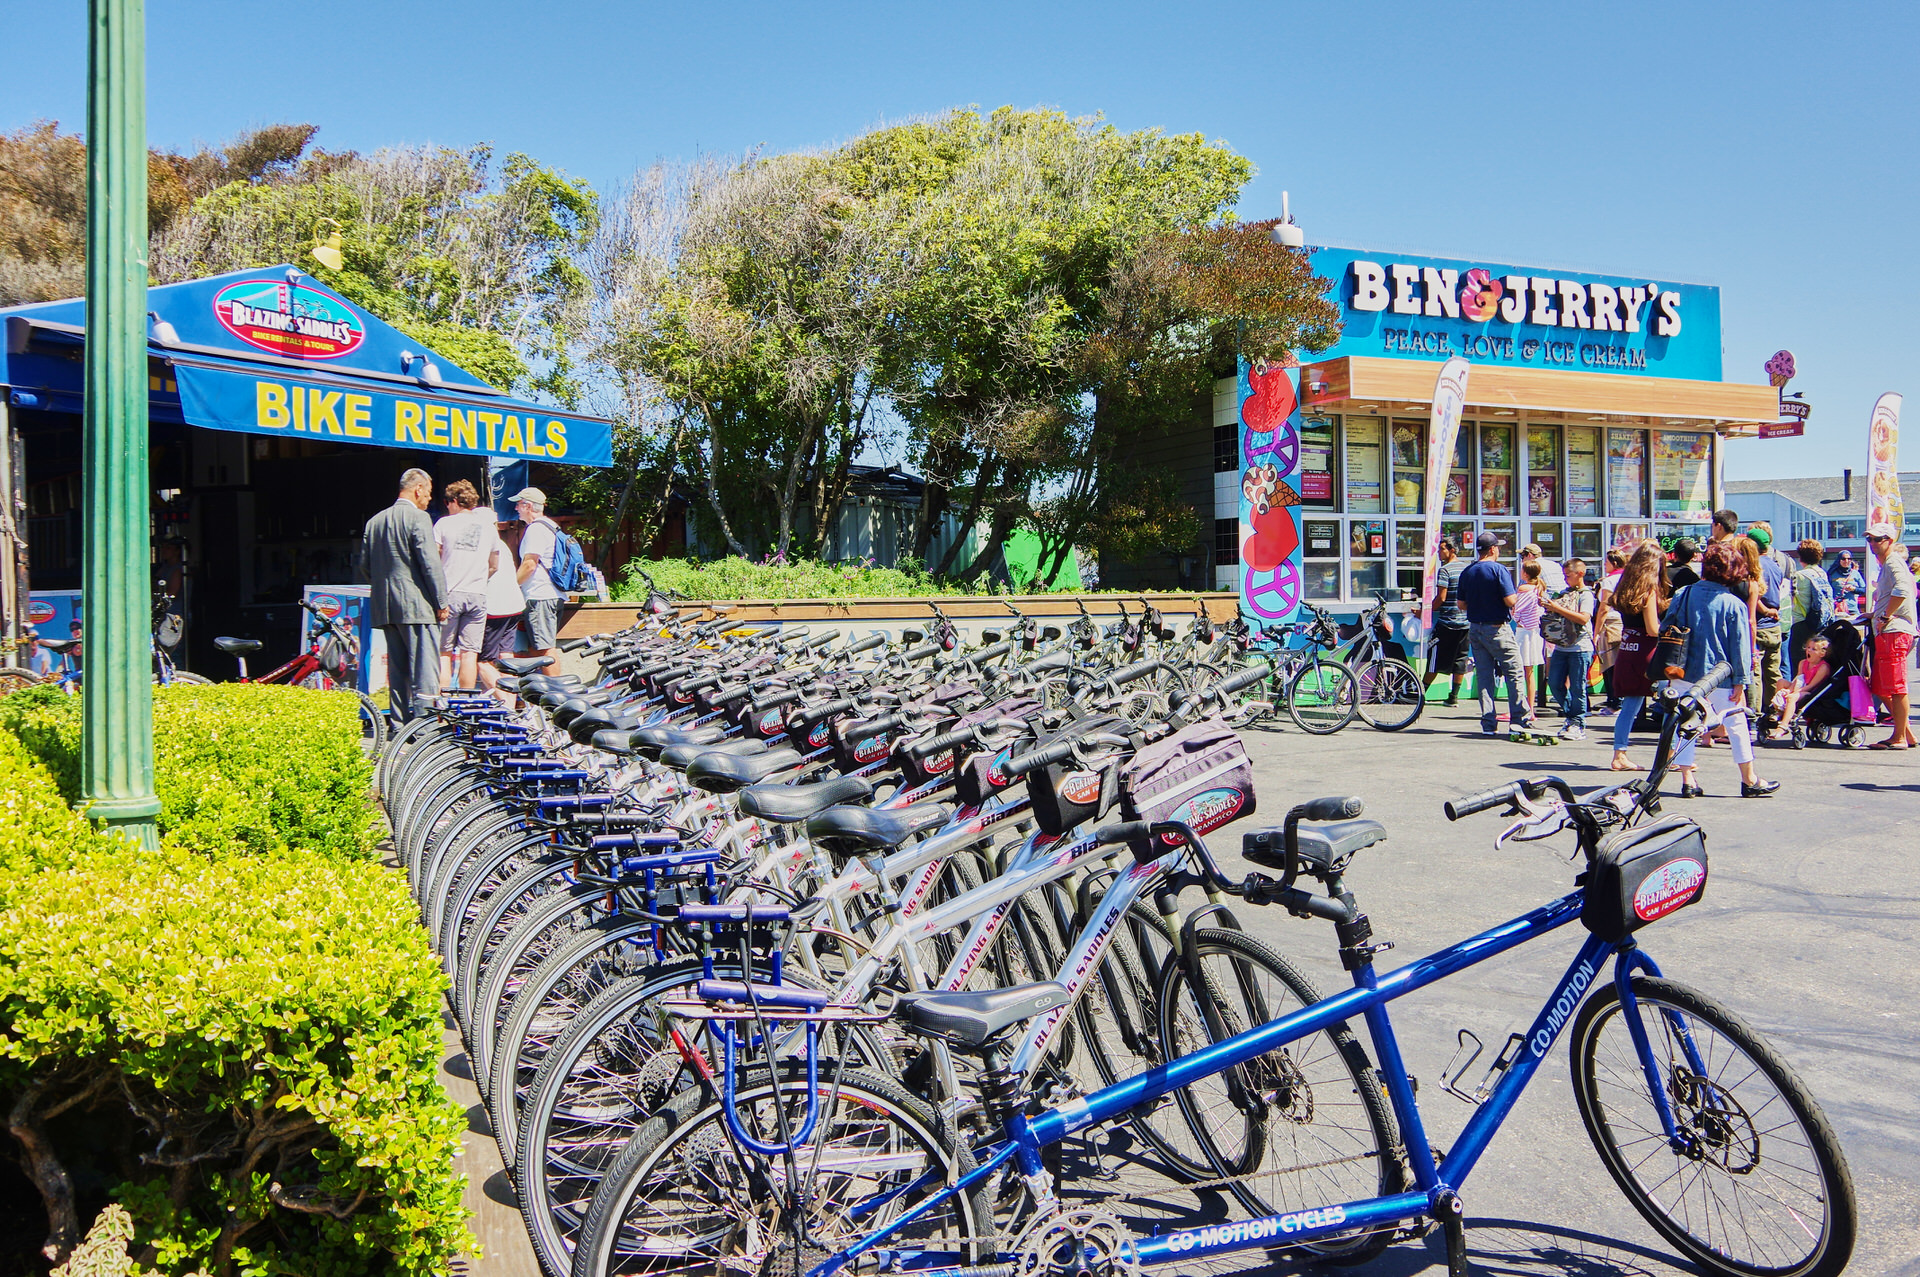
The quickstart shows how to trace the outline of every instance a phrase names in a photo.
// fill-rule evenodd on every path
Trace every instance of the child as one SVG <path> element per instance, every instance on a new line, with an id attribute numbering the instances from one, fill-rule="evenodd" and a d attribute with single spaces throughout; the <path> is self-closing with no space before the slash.
<path id="1" fill-rule="evenodd" d="M 1516 602 L 1512 609 L 1512 618 L 1518 641 L 1518 662 L 1521 668 L 1523 694 L 1526 701 L 1533 702 L 1536 683 L 1542 679 L 1541 667 L 1544 661 L 1543 642 L 1539 627 L 1543 611 L 1544 588 L 1541 563 L 1537 559 L 1523 564 Z"/>
<path id="2" fill-rule="evenodd" d="M 1824 684 L 1832 672 L 1826 660 L 1830 641 L 1823 635 L 1816 634 L 1805 642 L 1803 658 L 1794 678 L 1775 695 L 1777 721 L 1785 725 L 1792 720 L 1799 701 Z"/>

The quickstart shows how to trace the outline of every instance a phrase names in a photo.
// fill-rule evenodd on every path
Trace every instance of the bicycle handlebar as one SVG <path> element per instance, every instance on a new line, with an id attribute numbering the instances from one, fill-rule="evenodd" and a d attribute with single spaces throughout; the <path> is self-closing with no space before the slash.
<path id="1" fill-rule="evenodd" d="M 1260 682 L 1272 674 L 1273 668 L 1270 662 L 1262 660 L 1256 662 L 1240 672 L 1220 682 L 1215 689 L 1223 694 L 1230 694 Z"/>

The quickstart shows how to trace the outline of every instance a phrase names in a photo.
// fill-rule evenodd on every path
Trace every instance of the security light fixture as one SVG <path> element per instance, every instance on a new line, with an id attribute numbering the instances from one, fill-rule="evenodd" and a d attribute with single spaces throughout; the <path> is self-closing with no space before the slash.
<path id="1" fill-rule="evenodd" d="M 1284 247 L 1303 248 L 1305 244 L 1304 231 L 1294 223 L 1290 213 L 1288 192 L 1282 191 L 1283 208 L 1281 220 L 1272 227 L 1269 233 L 1273 242 Z"/>
<path id="2" fill-rule="evenodd" d="M 157 344 L 168 347 L 176 347 L 182 343 L 177 331 L 172 324 L 159 316 L 157 312 L 149 311 L 146 315 L 150 321 L 151 337 Z"/>

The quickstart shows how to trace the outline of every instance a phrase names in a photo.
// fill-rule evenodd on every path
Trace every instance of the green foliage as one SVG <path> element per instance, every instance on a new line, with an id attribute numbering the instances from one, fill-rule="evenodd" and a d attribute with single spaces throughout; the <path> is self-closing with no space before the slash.
<path id="1" fill-rule="evenodd" d="M 8 732 L 0 732 L 0 774 L 7 778 L 0 790 L 0 908 L 20 885 L 41 869 L 62 866 L 103 844 L 99 834 L 70 807 L 55 776 L 27 745 Z M 0 707 L 11 708 L 11 702 L 24 692 L 0 698 Z"/>
<path id="2" fill-rule="evenodd" d="M 159 826 L 168 843 L 214 856 L 298 848 L 349 858 L 368 858 L 376 839 L 374 810 L 370 800 L 371 764 L 359 747 L 358 700 L 348 692 L 252 684 L 178 685 L 154 688 L 155 784 L 162 803 Z M 80 801 L 80 699 L 53 688 L 36 688 L 0 697 L 0 723 L 47 766 L 69 803 Z"/>
<path id="3" fill-rule="evenodd" d="M 635 560 L 628 564 L 625 577 L 613 587 L 615 602 L 641 602 L 646 598 L 648 586 L 640 574 L 645 571 L 662 590 L 670 589 L 695 600 L 788 599 L 851 597 L 935 596 L 960 592 L 940 584 L 924 574 L 858 564 L 832 564 L 809 559 L 783 563 L 757 563 L 737 556 L 707 563 L 684 560 Z"/>
<path id="4" fill-rule="evenodd" d="M 38 1128 L 76 1179 L 119 1181 L 110 1191 L 132 1212 L 145 1261 L 164 1272 L 350 1274 L 443 1272 L 464 1241 L 460 1178 L 451 1171 L 463 1117 L 436 1084 L 443 979 L 400 880 L 379 868 L 297 851 L 209 860 L 173 846 L 154 854 L 97 834 L 68 863 L 16 881 L 0 917 L 0 1088 L 19 1128 Z"/>

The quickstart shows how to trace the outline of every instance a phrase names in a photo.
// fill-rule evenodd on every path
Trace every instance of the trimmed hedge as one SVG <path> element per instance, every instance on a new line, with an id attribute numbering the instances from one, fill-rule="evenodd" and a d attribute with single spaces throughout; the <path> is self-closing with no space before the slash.
<path id="1" fill-rule="evenodd" d="M 372 765 L 361 750 L 357 698 L 350 693 L 271 685 L 171 685 L 154 689 L 155 782 L 162 806 L 158 824 L 166 842 L 210 855 L 303 848 L 345 858 L 368 859 L 376 842 L 376 814 L 370 795 Z M 49 768 L 69 803 L 81 798 L 80 699 L 45 686 L 0 697 L 0 727 L 11 731 Z"/>
<path id="2" fill-rule="evenodd" d="M 9 731 L 0 738 L 0 1006 L 0 1093 L 23 1164 L 51 1207 L 54 1241 L 72 1246 L 88 1212 L 110 1196 L 131 1211 L 137 1262 L 166 1274 L 441 1274 L 470 1242 L 453 1161 L 466 1118 L 438 1086 L 444 980 L 405 887 L 395 873 L 363 861 L 365 796 L 329 814 L 318 777 L 268 777 L 304 765 L 288 751 L 304 747 L 317 763 L 346 768 L 340 745 L 313 726 L 332 712 L 289 688 L 178 688 L 202 704 L 156 706 L 171 780 L 161 782 L 173 824 L 161 852 L 146 852 L 90 826 L 67 806 L 56 775 Z M 0 721 L 61 764 L 70 707 L 19 700 L 0 697 Z M 247 835 L 252 855 L 195 853 L 226 827 Z M 328 728 L 358 755 L 358 723 L 350 714 Z M 271 786 L 272 796 L 250 806 L 237 797 L 246 783 Z M 277 762 L 247 756 L 264 742 Z M 215 766 L 247 779 L 208 778 Z"/>

